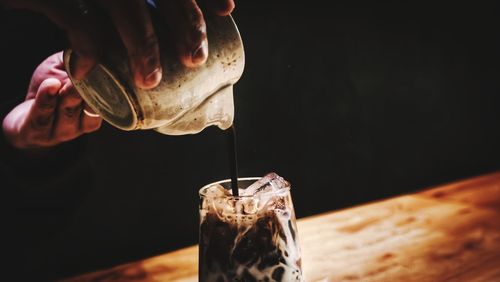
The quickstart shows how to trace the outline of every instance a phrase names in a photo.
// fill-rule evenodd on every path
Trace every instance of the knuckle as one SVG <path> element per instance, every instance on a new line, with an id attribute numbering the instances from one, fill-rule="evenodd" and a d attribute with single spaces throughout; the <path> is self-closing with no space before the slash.
<path id="1" fill-rule="evenodd" d="M 189 36 L 190 37 L 189 40 L 194 44 L 197 46 L 201 44 L 203 41 L 207 39 L 206 30 L 205 24 L 203 22 L 202 24 L 196 25 L 194 25 L 190 27 Z"/>
<path id="2" fill-rule="evenodd" d="M 198 7 L 194 1 L 185 1 L 185 8 L 184 6 L 185 14 L 185 24 L 190 33 L 193 38 L 206 38 L 206 26 L 203 14 L 199 7 Z"/>
<path id="3" fill-rule="evenodd" d="M 65 106 L 67 107 L 63 107 L 61 110 L 63 116 L 69 119 L 73 119 L 80 116 L 81 112 L 81 107 L 75 106 Z"/>
<path id="4" fill-rule="evenodd" d="M 204 20 L 203 15 L 200 9 L 195 5 L 193 5 L 187 9 L 187 21 L 193 25 L 199 25 L 204 23 Z"/>
<path id="5" fill-rule="evenodd" d="M 141 40 L 140 44 L 137 44 L 133 46 L 132 45 L 128 51 L 128 53 L 129 57 L 134 58 L 140 58 L 144 57 L 155 56 L 158 54 L 159 50 L 158 43 L 159 45 L 157 36 L 154 33 L 150 32 L 152 33 L 145 34 L 143 39 Z"/>
<path id="6" fill-rule="evenodd" d="M 54 110 L 56 106 L 56 105 L 53 100 L 43 99 L 41 99 L 38 104 L 39 110 L 45 112 L 49 112 Z"/>
<path id="7" fill-rule="evenodd" d="M 35 131 L 44 131 L 48 129 L 46 128 L 49 128 L 53 121 L 53 117 L 52 115 L 46 116 L 40 115 L 31 119 L 30 124 L 31 128 Z"/>

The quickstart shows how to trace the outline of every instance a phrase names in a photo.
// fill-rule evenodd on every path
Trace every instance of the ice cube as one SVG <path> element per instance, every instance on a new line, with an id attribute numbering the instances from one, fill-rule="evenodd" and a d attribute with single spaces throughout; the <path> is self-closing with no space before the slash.
<path id="1" fill-rule="evenodd" d="M 229 191 L 219 184 L 215 184 L 210 186 L 205 189 L 205 196 L 208 198 L 218 198 L 222 197 L 229 196 L 231 195 L 230 191 Z"/>
<path id="2" fill-rule="evenodd" d="M 250 199 L 242 199 L 243 210 L 245 214 L 255 214 L 258 210 L 258 199 L 252 198 L 248 198 Z"/>
<path id="3" fill-rule="evenodd" d="M 258 193 L 263 193 L 275 191 L 289 187 L 289 183 L 277 174 L 272 172 L 266 175 L 246 188 L 244 195 L 250 196 L 251 195 L 255 195 Z"/>

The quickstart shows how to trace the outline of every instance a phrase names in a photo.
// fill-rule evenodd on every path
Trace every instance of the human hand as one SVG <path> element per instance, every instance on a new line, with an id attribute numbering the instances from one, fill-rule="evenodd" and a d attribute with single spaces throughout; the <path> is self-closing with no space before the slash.
<path id="1" fill-rule="evenodd" d="M 25 101 L 14 108 L 3 120 L 2 128 L 7 141 L 15 147 L 20 149 L 41 148 L 54 146 L 60 143 L 71 140 L 85 133 L 93 132 L 99 128 L 103 119 L 99 117 L 91 116 L 84 113 L 84 109 L 91 113 L 73 86 L 65 71 L 61 51 L 49 57 L 39 65 L 33 74 Z"/>
<path id="2" fill-rule="evenodd" d="M 106 40 L 112 37 L 116 31 L 127 50 L 131 69 L 133 73 L 136 85 L 144 89 L 149 89 L 158 85 L 161 79 L 162 73 L 157 35 L 153 27 L 150 14 L 145 0 L 80 0 L 4 0 L 8 8 L 27 9 L 45 14 L 51 20 L 66 31 L 72 47 L 76 54 L 71 72 L 76 79 L 82 79 L 96 64 L 102 51 L 107 45 Z M 200 6 L 212 13 L 222 16 L 230 14 L 234 7 L 234 0 L 154 0 L 158 11 L 173 31 L 172 38 L 168 38 L 168 42 L 174 42 L 180 60 L 186 67 L 194 67 L 202 64 L 206 61 L 208 53 L 208 47 L 205 21 Z"/>

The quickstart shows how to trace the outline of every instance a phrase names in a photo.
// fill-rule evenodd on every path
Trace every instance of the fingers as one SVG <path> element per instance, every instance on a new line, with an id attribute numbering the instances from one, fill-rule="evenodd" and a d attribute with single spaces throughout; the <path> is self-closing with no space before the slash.
<path id="1" fill-rule="evenodd" d="M 80 80 L 84 78 L 93 68 L 97 64 L 99 51 L 96 43 L 93 39 L 84 32 L 76 31 L 68 35 L 69 40 L 74 51 L 72 59 L 70 65 L 70 71 L 75 79 Z"/>
<path id="2" fill-rule="evenodd" d="M 112 35 L 112 25 L 106 24 L 110 16 L 118 33 L 128 52 L 130 64 L 136 85 L 145 89 L 149 89 L 158 85 L 162 76 L 162 72 L 158 42 L 145 1 L 141 0 L 96 0 L 92 1 L 78 0 L 69 1 L 64 0 L 37 1 L 33 0 L 13 1 L 5 1 L 12 8 L 22 8 L 43 13 L 60 27 L 67 31 L 69 41 L 73 50 L 70 70 L 73 76 L 78 80 L 82 79 L 89 73 L 99 60 L 103 47 Z M 208 47 L 205 21 L 196 0 L 157 0 L 156 4 L 169 23 L 175 34 L 174 40 L 181 62 L 188 67 L 194 67 L 202 64 L 206 61 L 208 54 Z M 199 0 L 201 4 L 213 13 L 222 16 L 230 14 L 234 8 L 234 0 Z M 103 7 L 108 14 L 104 14 Z"/>
<path id="3" fill-rule="evenodd" d="M 52 55 L 43 61 L 35 70 L 32 76 L 28 90 L 27 94 L 26 99 L 34 99 L 38 91 L 40 85 L 43 81 L 49 77 L 55 78 L 64 83 L 69 80 L 67 73 L 64 68 L 64 65 L 61 51 Z"/>
<path id="4" fill-rule="evenodd" d="M 83 101 L 72 84 L 68 81 L 63 87 L 58 79 L 50 78 L 42 82 L 27 118 L 28 121 L 27 126 L 23 126 L 20 139 L 23 140 L 24 147 L 42 147 L 51 146 L 74 139 L 83 134 L 97 130 L 101 124 L 101 118 L 89 117 L 83 113 Z"/>
<path id="5" fill-rule="evenodd" d="M 201 0 L 201 4 L 213 13 L 220 16 L 226 16 L 228 15 L 234 10 L 235 6 L 234 0 Z"/>
<path id="6" fill-rule="evenodd" d="M 4 120 L 3 127 L 5 134 L 11 144 L 18 148 L 29 148 L 54 145 L 51 139 L 52 128 L 54 120 L 57 103 L 57 94 L 61 86 L 60 80 L 50 78 L 43 81 L 40 85 L 35 98 L 27 100 L 12 110 Z"/>
<path id="7" fill-rule="evenodd" d="M 91 70 L 97 62 L 101 52 L 101 48 L 99 42 L 101 41 L 98 16 L 92 12 L 91 7 L 80 7 L 74 4 L 74 1 L 68 1 L 58 0 L 56 1 L 46 1 L 40 9 L 45 15 L 60 27 L 66 31 L 69 40 L 73 49 L 73 57 L 71 61 L 71 72 L 74 77 L 79 80 L 84 78 Z"/>
<path id="8" fill-rule="evenodd" d="M 82 113 L 82 100 L 76 90 L 71 83 L 67 83 L 59 90 L 59 102 L 57 108 L 57 117 L 54 125 L 53 138 L 60 142 L 68 141 L 77 137 L 81 134 L 80 129 L 80 120 Z"/>
<path id="9" fill-rule="evenodd" d="M 208 54 L 208 46 L 205 21 L 201 10 L 195 0 L 165 0 L 161 1 L 157 1 L 158 8 L 168 22 L 173 32 L 174 40 L 180 60 L 185 66 L 194 67 L 201 65 L 206 61 Z"/>
<path id="10" fill-rule="evenodd" d="M 84 113 L 84 109 L 92 113 L 92 109 L 88 108 L 71 83 L 68 83 L 62 87 L 59 92 L 59 103 L 57 109 L 56 119 L 53 131 L 52 138 L 59 143 L 68 141 L 74 139 L 83 134 L 92 132 L 96 130 L 100 127 L 102 120 L 100 117 L 90 116 Z"/>
<path id="11" fill-rule="evenodd" d="M 95 131 L 100 128 L 103 119 L 98 116 L 95 116 L 95 114 L 92 109 L 90 109 L 84 102 L 84 111 L 85 111 L 90 114 L 83 113 L 82 115 L 81 122 L 81 126 L 80 126 L 83 133 L 89 133 Z"/>
<path id="12" fill-rule="evenodd" d="M 61 61 L 60 52 L 44 61 L 34 72 L 28 92 L 27 100 L 12 109 L 3 121 L 2 126 L 6 139 L 14 146 L 22 149 L 53 146 L 75 138 L 82 134 L 94 131 L 100 127 L 102 121 L 99 116 L 90 118 L 83 114 L 83 100 L 79 95 L 64 71 L 60 69 Z"/>
<path id="13" fill-rule="evenodd" d="M 145 1 L 141 0 L 122 1 L 118 0 L 107 0 L 102 2 L 109 11 L 109 12 L 116 28 L 127 50 L 131 67 L 135 82 L 137 86 L 145 89 L 149 89 L 158 85 L 161 79 L 162 72 L 158 42 Z"/>
<path id="14" fill-rule="evenodd" d="M 34 133 L 38 138 L 42 137 L 46 139 L 50 138 L 53 123 L 55 116 L 55 112 L 57 105 L 57 93 L 61 87 L 61 83 L 58 79 L 50 78 L 45 80 L 41 83 L 36 96 L 27 117 L 28 122 L 27 125 L 27 130 Z"/>

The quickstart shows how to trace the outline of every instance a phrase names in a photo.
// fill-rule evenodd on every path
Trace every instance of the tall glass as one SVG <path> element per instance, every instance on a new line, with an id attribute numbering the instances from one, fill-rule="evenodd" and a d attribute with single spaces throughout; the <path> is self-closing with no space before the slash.
<path id="1" fill-rule="evenodd" d="M 224 180 L 207 185 L 200 189 L 200 226 L 199 249 L 199 281 L 205 282 L 218 281 L 304 281 L 301 268 L 301 257 L 297 234 L 296 220 L 290 192 L 290 184 L 275 174 L 270 174 L 263 178 L 240 178 L 238 185 L 240 189 L 239 197 L 232 196 L 230 190 L 230 180 Z M 251 184 L 255 190 L 251 195 L 246 195 L 245 191 Z"/>

